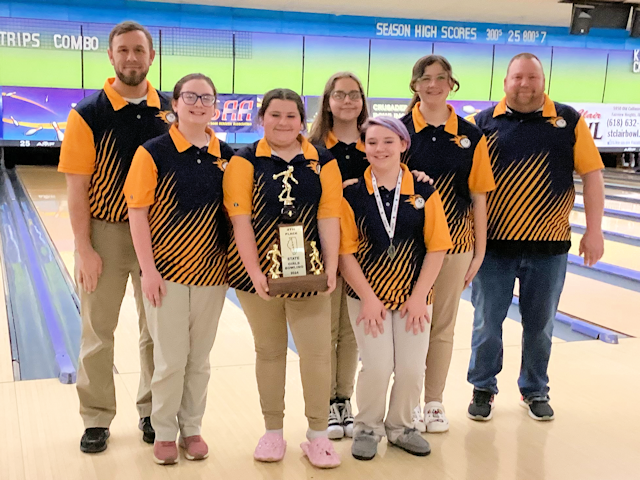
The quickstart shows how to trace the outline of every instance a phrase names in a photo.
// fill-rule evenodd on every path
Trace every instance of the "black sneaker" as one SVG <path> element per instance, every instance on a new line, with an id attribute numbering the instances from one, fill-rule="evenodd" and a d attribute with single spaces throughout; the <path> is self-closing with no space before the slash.
<path id="1" fill-rule="evenodd" d="M 155 431 L 152 426 L 151 422 L 150 417 L 145 417 L 140 419 L 139 424 L 139 428 L 143 433 L 142 438 L 144 442 L 149 444 L 153 444 L 155 440 Z"/>
<path id="2" fill-rule="evenodd" d="M 523 398 L 520 403 L 523 407 L 527 409 L 529 416 L 535 420 L 540 421 L 550 421 L 554 419 L 554 412 L 550 405 L 548 399 L 540 399 L 528 400 Z"/>
<path id="3" fill-rule="evenodd" d="M 467 416 L 473 420 L 486 421 L 492 419 L 494 395 L 490 392 L 474 389 L 472 400 L 468 408 Z"/>
<path id="4" fill-rule="evenodd" d="M 87 428 L 81 438 L 80 449 L 83 453 L 98 453 L 107 449 L 107 440 L 109 437 L 110 433 L 108 428 L 92 427 L 94 428 Z"/>

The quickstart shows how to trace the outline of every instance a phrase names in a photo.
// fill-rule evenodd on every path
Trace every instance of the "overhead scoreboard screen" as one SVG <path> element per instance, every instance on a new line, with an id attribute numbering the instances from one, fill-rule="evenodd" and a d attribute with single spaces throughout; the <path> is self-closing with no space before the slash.
<path id="1" fill-rule="evenodd" d="M 214 24 L 220 28 L 200 28 L 208 22 L 168 17 L 168 13 L 154 13 L 151 18 L 161 24 L 165 15 L 168 26 L 158 26 L 139 18 L 150 29 L 156 54 L 147 79 L 157 88 L 170 93 L 176 81 L 186 74 L 197 72 L 205 73 L 213 79 L 220 94 L 219 109 L 212 123 L 218 134 L 229 141 L 241 143 L 255 140 L 262 132 L 255 119 L 262 95 L 272 88 L 287 87 L 305 96 L 308 106 L 315 106 L 328 78 L 335 72 L 347 70 L 358 75 L 371 102 L 371 113 L 400 115 L 412 94 L 410 87 L 412 66 L 418 58 L 434 53 L 445 56 L 451 63 L 461 89 L 449 98 L 458 109 L 466 106 L 469 111 L 498 102 L 503 96 L 503 82 L 508 62 L 515 54 L 527 51 L 539 56 L 545 70 L 548 92 L 554 100 L 577 105 L 600 118 L 590 117 L 593 135 L 601 149 L 640 150 L 640 134 L 635 129 L 636 104 L 640 104 L 640 74 L 634 72 L 634 58 L 640 66 L 640 40 L 603 37 L 570 37 L 565 30 L 557 27 L 535 27 L 431 21 L 407 21 L 361 18 L 352 24 L 338 17 L 324 23 L 314 20 L 270 17 L 251 19 L 245 15 L 232 21 L 218 16 Z M 63 137 L 68 113 L 83 98 L 102 87 L 106 78 L 114 74 L 107 55 L 108 35 L 114 23 L 100 23 L 101 17 L 96 16 L 96 22 L 0 18 L 0 110 L 2 117 L 0 140 L 4 145 L 41 146 L 57 145 Z"/>

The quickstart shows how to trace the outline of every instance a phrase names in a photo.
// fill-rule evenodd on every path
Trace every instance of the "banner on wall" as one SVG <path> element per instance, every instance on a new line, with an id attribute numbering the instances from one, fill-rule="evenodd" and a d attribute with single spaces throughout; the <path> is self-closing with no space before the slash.
<path id="1" fill-rule="evenodd" d="M 606 152 L 617 151 L 640 151 L 640 105 L 628 104 L 605 104 L 583 103 L 571 103 L 570 105 L 580 113 L 588 124 L 596 145 L 600 151 Z"/>
<path id="2" fill-rule="evenodd" d="M 378 98 L 369 98 L 368 107 L 369 105 L 369 116 L 390 116 L 395 118 L 399 118 L 403 117 L 410 102 L 410 99 L 400 99 Z"/>
<path id="3" fill-rule="evenodd" d="M 255 131 L 257 129 L 258 97 L 257 95 L 219 94 L 217 101 L 217 108 L 211 123 L 211 125 L 216 132 L 227 133 L 246 133 Z"/>
<path id="4" fill-rule="evenodd" d="M 63 140 L 68 114 L 85 95 L 82 89 L 63 89 L 24 87 L 1 87 L 2 103 L 2 137 L 3 141 L 26 147 L 33 146 L 43 147 L 56 146 Z"/>

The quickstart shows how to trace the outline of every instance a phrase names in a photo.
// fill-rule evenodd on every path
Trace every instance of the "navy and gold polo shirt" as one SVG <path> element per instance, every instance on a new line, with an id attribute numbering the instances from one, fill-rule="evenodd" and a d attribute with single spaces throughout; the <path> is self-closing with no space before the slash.
<path id="1" fill-rule="evenodd" d="M 595 145 L 587 124 L 577 111 L 569 106 L 554 102 L 547 95 L 541 111 L 523 114 L 509 110 L 505 98 L 498 104 L 477 114 L 473 119 L 487 137 L 493 172 L 497 187 L 487 198 L 488 232 L 488 249 L 499 250 L 506 253 L 524 251 L 535 253 L 560 254 L 569 252 L 571 235 L 569 215 L 573 207 L 575 195 L 573 171 L 581 175 L 604 168 L 600 155 Z"/>
<path id="2" fill-rule="evenodd" d="M 306 241 L 315 241 L 320 250 L 321 246 L 317 225 L 317 219 L 340 217 L 340 208 L 342 197 L 342 181 L 337 162 L 328 150 L 311 145 L 304 137 L 298 136 L 303 151 L 288 163 L 273 153 L 265 138 L 239 150 L 231 160 L 224 176 L 224 203 L 229 216 L 250 215 L 256 241 L 259 259 L 262 271 L 266 275 L 270 267 L 267 254 L 278 237 L 278 226 L 281 222 L 280 216 L 283 204 L 277 197 L 283 192 L 282 177 L 273 179 L 273 176 L 293 167 L 293 176 L 297 182 L 291 181 L 291 194 L 298 217 L 292 220 L 303 224 Z M 252 282 L 240 258 L 235 240 L 232 234 L 229 252 L 229 282 L 231 287 L 247 292 L 255 293 Z M 298 298 L 316 293 L 283 295 L 283 297 Z"/>
<path id="3" fill-rule="evenodd" d="M 62 144 L 58 171 L 65 173 L 91 176 L 89 191 L 90 212 L 93 218 L 113 222 L 123 222 L 127 220 L 127 207 L 123 193 L 123 186 L 134 155 L 138 147 L 148 140 L 167 132 L 174 117 L 170 100 L 165 94 L 157 91 L 148 83 L 147 99 L 139 104 L 128 103 L 112 86 L 114 78 L 106 80 L 103 89 L 84 99 L 70 112 Z"/>
<path id="4" fill-rule="evenodd" d="M 434 185 L 441 196 L 454 248 L 446 253 L 452 254 L 463 253 L 473 250 L 475 241 L 471 193 L 485 193 L 495 189 L 495 185 L 491 168 L 486 139 L 479 128 L 457 115 L 452 107 L 448 106 L 451 114 L 444 126 L 435 127 L 427 124 L 419 109 L 420 101 L 402 120 L 411 135 L 411 147 L 405 155 L 405 162 L 410 170 L 425 171 L 434 181 Z"/>
<path id="5" fill-rule="evenodd" d="M 366 157 L 364 143 L 359 139 L 356 143 L 348 144 L 338 140 L 334 133 L 331 130 L 327 135 L 324 141 L 324 147 L 330 150 L 336 159 L 340 170 L 343 181 L 351 179 L 356 179 L 363 176 L 365 170 L 369 167 L 369 163 Z"/>
<path id="6" fill-rule="evenodd" d="M 212 130 L 206 129 L 211 138 L 207 148 L 201 149 L 189 143 L 174 124 L 168 133 L 147 142 L 137 150 L 124 186 L 124 194 L 129 208 L 150 207 L 148 216 L 155 264 L 163 279 L 180 284 L 196 286 L 208 286 L 227 284 L 228 223 L 223 206 L 223 175 L 229 159 L 235 154 L 232 148 L 216 138 Z"/>
<path id="7" fill-rule="evenodd" d="M 414 182 L 413 176 L 405 165 L 401 165 L 403 172 L 396 228 L 393 243 L 396 248 L 396 255 L 392 260 L 387 253 L 389 246 L 389 238 L 379 212 L 373 191 L 370 166 L 358 182 L 345 188 L 342 205 L 340 254 L 353 254 L 376 295 L 384 304 L 387 309 L 398 310 L 408 299 L 418 279 L 426 253 L 452 249 L 452 244 L 441 199 L 437 191 L 429 183 Z M 380 191 L 387 218 L 390 218 L 395 190 L 389 191 L 380 186 Z M 347 293 L 350 297 L 358 299 L 357 293 L 347 285 Z M 431 304 L 431 294 L 427 301 Z"/>

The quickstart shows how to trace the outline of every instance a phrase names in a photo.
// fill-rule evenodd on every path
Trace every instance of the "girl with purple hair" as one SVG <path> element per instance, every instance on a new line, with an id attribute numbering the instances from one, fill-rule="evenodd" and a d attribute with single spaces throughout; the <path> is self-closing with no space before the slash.
<path id="1" fill-rule="evenodd" d="M 430 184 L 417 182 L 400 159 L 411 143 L 408 131 L 400 121 L 391 117 L 375 117 L 367 120 L 362 127 L 361 134 L 370 165 L 358 182 L 345 188 L 341 221 L 340 271 L 347 282 L 348 310 L 363 364 L 356 387 L 358 411 L 355 421 L 352 454 L 356 459 L 369 460 L 376 456 L 378 443 L 385 434 L 389 443 L 417 456 L 427 456 L 430 452 L 430 446 L 412 426 L 412 410 L 420 396 L 424 379 L 424 368 L 429 342 L 430 302 L 429 293 L 441 267 L 445 253 L 452 245 L 440 196 Z M 385 420 L 386 395 L 392 372 L 394 379 L 388 411 Z"/>

